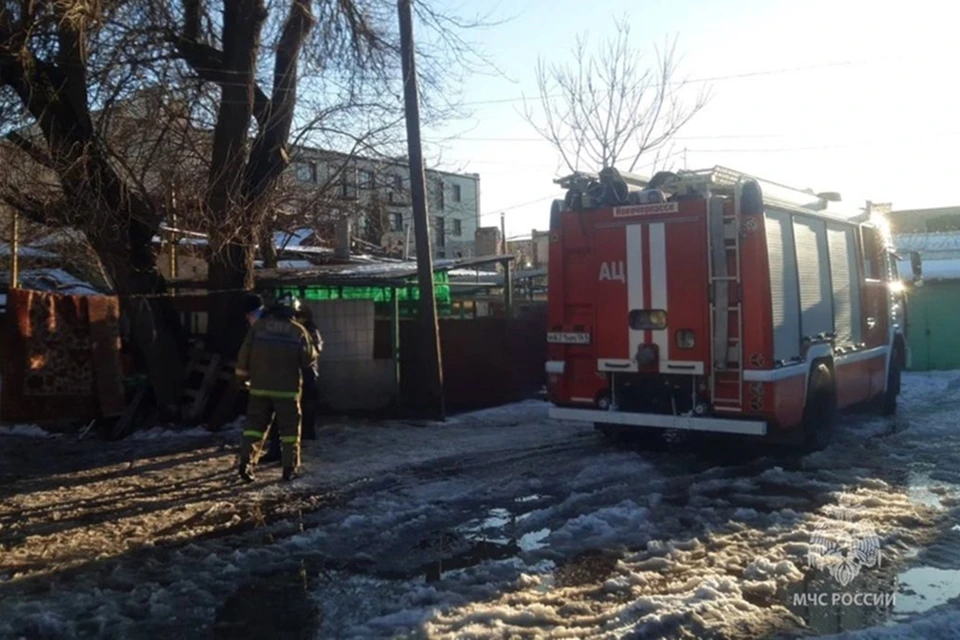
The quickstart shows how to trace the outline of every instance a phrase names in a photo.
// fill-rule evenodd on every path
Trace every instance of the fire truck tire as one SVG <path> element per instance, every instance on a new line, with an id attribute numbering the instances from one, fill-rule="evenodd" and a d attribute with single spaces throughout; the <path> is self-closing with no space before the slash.
<path id="1" fill-rule="evenodd" d="M 803 434 L 807 450 L 814 451 L 822 449 L 829 445 L 833 435 L 836 417 L 836 394 L 834 378 L 830 368 L 823 362 L 816 363 L 811 372 L 802 421 Z"/>
<path id="2" fill-rule="evenodd" d="M 879 406 L 880 414 L 884 416 L 890 416 L 895 414 L 897 410 L 897 399 L 900 391 L 902 370 L 901 367 L 901 358 L 897 347 L 895 347 L 891 357 L 885 394 L 881 395 Z"/>

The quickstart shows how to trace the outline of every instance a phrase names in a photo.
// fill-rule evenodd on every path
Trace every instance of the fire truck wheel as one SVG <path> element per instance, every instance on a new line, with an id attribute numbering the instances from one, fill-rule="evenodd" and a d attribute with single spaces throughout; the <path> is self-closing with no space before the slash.
<path id="1" fill-rule="evenodd" d="M 813 451 L 822 449 L 830 443 L 833 435 L 836 413 L 836 395 L 833 375 L 826 363 L 820 362 L 813 367 L 808 388 L 802 423 L 805 442 L 807 449 Z"/>
<path id="2" fill-rule="evenodd" d="M 901 375 L 900 356 L 896 347 L 894 352 L 891 356 L 886 391 L 881 397 L 880 406 L 880 414 L 884 416 L 890 416 L 896 413 L 897 407 L 897 398 L 900 390 L 901 382 Z"/>

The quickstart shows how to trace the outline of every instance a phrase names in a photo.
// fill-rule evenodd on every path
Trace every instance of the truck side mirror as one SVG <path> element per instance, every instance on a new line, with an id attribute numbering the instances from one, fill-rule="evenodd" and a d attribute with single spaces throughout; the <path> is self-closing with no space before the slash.
<path id="1" fill-rule="evenodd" d="M 912 273 L 914 283 L 922 278 L 922 262 L 919 253 L 915 251 L 910 251 L 910 260 Z"/>

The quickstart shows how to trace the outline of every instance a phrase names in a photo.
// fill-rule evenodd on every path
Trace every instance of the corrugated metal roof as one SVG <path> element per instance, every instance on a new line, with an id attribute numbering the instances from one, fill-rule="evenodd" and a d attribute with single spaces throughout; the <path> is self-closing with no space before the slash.
<path id="1" fill-rule="evenodd" d="M 409 285 L 409 279 L 417 275 L 417 261 L 379 261 L 366 264 L 361 263 L 320 265 L 307 269 L 263 269 L 256 273 L 257 282 L 262 285 L 317 286 L 402 286 Z M 433 271 L 447 271 L 494 263 L 514 260 L 514 256 L 489 256 L 465 259 L 440 259 L 433 262 Z"/>
<path id="2" fill-rule="evenodd" d="M 960 251 L 960 232 L 918 233 L 905 233 L 893 235 L 892 240 L 897 250 L 902 251 L 935 252 L 940 251 Z"/>

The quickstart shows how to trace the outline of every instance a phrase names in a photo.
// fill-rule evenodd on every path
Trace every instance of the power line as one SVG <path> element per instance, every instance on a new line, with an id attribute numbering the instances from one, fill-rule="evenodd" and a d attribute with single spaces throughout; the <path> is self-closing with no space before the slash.
<path id="1" fill-rule="evenodd" d="M 479 217 L 482 218 L 497 215 L 520 208 L 542 202 L 548 200 L 561 199 L 562 195 L 552 194 L 537 199 L 509 206 L 504 208 L 500 208 L 493 212 L 480 214 Z"/>
<path id="2" fill-rule="evenodd" d="M 712 82 L 726 81 L 799 72 L 860 64 L 863 61 L 839 61 L 799 67 L 783 68 L 699 78 L 668 83 L 675 86 Z M 464 102 L 461 106 L 468 106 L 490 104 L 499 104 L 517 102 L 522 102 L 528 98 L 524 96 L 517 97 Z M 561 97 L 565 94 L 547 94 L 546 99 Z M 531 99 L 539 99 L 543 96 L 537 95 Z"/>
<path id="3" fill-rule="evenodd" d="M 960 135 L 960 131 L 941 131 L 939 132 L 930 132 L 926 135 L 912 136 L 908 139 L 901 140 L 888 138 L 832 144 L 789 147 L 728 148 L 712 149 L 687 149 L 692 153 L 765 153 L 811 151 L 835 149 L 868 147 L 881 145 L 888 147 L 898 144 L 904 144 L 919 143 L 949 136 Z"/>
<path id="4" fill-rule="evenodd" d="M 535 142 L 550 143 L 546 138 L 540 137 L 488 137 L 464 136 L 462 137 L 450 137 L 442 140 L 438 139 L 426 139 L 426 141 L 435 144 L 439 144 L 443 142 L 458 142 L 462 141 L 479 142 Z M 760 139 L 783 138 L 785 134 L 727 134 L 725 135 L 683 136 L 672 137 L 672 140 L 684 140 L 688 141 L 697 140 L 731 139 L 733 140 L 742 139 Z"/>

